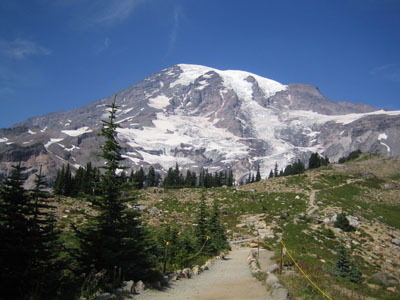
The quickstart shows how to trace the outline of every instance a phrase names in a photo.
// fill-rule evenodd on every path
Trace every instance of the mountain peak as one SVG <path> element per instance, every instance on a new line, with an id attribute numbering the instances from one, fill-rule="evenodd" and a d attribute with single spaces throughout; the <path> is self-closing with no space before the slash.
<path id="1" fill-rule="evenodd" d="M 151 165 L 161 174 L 177 163 L 184 169 L 199 171 L 203 166 L 213 172 L 228 168 L 232 169 L 238 181 L 259 166 L 263 177 L 267 176 L 277 162 L 280 169 L 298 159 L 307 162 L 311 153 L 317 151 L 326 155 L 333 161 L 357 149 L 388 155 L 400 155 L 400 112 L 378 111 L 368 106 L 334 102 L 324 97 L 316 87 L 304 84 L 291 84 L 285 85 L 249 72 L 234 70 L 221 70 L 199 65 L 179 64 L 155 73 L 137 84 L 117 93 L 117 102 L 121 109 L 117 112 L 117 122 L 122 126 L 118 131 L 118 139 L 126 150 L 124 154 L 126 166 L 135 169 Z M 102 120 L 106 116 L 105 105 L 113 100 L 109 97 L 72 111 L 59 112 L 28 120 L 10 129 L 0 129 L 0 176 L 6 174 L 11 165 L 23 158 L 23 165 L 28 168 L 28 173 L 33 178 L 40 165 L 45 165 L 50 179 L 56 174 L 57 168 L 68 162 L 77 168 L 90 161 L 95 165 L 102 165 L 97 153 L 102 141 L 98 136 Z"/>

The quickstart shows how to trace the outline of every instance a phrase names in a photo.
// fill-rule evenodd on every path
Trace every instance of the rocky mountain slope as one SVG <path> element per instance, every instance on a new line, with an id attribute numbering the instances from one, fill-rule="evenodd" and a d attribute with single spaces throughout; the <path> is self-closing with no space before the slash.
<path id="1" fill-rule="evenodd" d="M 391 155 L 400 155 L 400 111 L 379 111 L 370 106 L 343 102 L 336 103 L 324 97 L 317 88 L 304 84 L 292 84 L 286 85 L 243 71 L 224 71 L 202 66 L 181 64 L 163 70 L 116 94 L 117 103 L 120 107 L 117 120 L 121 127 L 118 131 L 118 137 L 125 150 L 125 165 L 134 168 L 152 166 L 161 173 L 177 163 L 184 169 L 198 170 L 203 167 L 213 172 L 220 169 L 232 168 L 237 181 L 260 165 L 262 176 L 266 176 L 277 162 L 280 168 L 297 159 L 307 160 L 311 152 L 319 151 L 334 160 L 355 150 Z M 98 136 L 103 120 L 107 116 L 106 107 L 112 100 L 112 96 L 71 111 L 61 111 L 30 119 L 7 129 L 0 129 L 0 170 L 3 178 L 11 165 L 21 161 L 30 175 L 34 174 L 42 164 L 49 179 L 53 178 L 58 167 L 68 162 L 75 167 L 84 166 L 89 161 L 96 165 L 102 164 L 98 156 L 102 138 Z"/>

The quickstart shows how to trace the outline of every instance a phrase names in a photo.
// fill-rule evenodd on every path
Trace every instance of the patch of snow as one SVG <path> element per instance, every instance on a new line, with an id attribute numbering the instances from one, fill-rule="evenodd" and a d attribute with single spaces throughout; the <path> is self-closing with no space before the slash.
<path id="1" fill-rule="evenodd" d="M 391 152 L 391 148 L 385 143 L 381 141 L 380 143 L 388 149 L 386 150 L 390 153 Z"/>
<path id="2" fill-rule="evenodd" d="M 381 140 L 387 140 L 388 138 L 388 137 L 386 133 L 381 133 L 380 135 L 379 133 L 378 140 L 380 141 L 380 145 L 381 144 L 386 147 L 386 148 L 389 153 L 391 152 L 391 148 L 385 143 Z"/>
<path id="3" fill-rule="evenodd" d="M 33 142 L 33 140 L 29 140 L 31 141 L 23 142 L 24 146 L 25 144 L 29 144 L 29 143 Z"/>
<path id="4" fill-rule="evenodd" d="M 70 152 L 76 149 L 78 150 L 81 148 L 74 145 L 71 145 L 71 148 L 65 148 L 66 151 Z"/>
<path id="5" fill-rule="evenodd" d="M 10 145 L 14 144 L 14 142 L 7 142 L 6 145 Z"/>
<path id="6" fill-rule="evenodd" d="M 38 133 L 34 132 L 30 129 L 28 131 L 29 134 L 34 135 Z"/>
<path id="7" fill-rule="evenodd" d="M 129 108 L 127 109 L 122 111 L 123 115 L 124 114 L 128 113 L 133 110 L 133 108 Z"/>
<path id="8" fill-rule="evenodd" d="M 93 131 L 88 127 L 86 126 L 75 130 L 62 130 L 61 132 L 70 136 L 76 137 L 77 136 L 81 135 L 85 133 L 89 133 Z"/>
<path id="9" fill-rule="evenodd" d="M 66 127 L 67 127 L 71 125 L 71 123 L 67 123 L 63 126 Z"/>
<path id="10" fill-rule="evenodd" d="M 8 138 L 4 137 L 2 138 L 0 138 L 0 143 L 4 143 L 8 141 Z"/>
<path id="11" fill-rule="evenodd" d="M 45 126 L 42 130 L 40 130 L 42 133 L 46 131 L 48 127 L 49 126 Z"/>
<path id="12" fill-rule="evenodd" d="M 49 142 L 48 142 L 43 146 L 47 149 L 51 144 L 57 143 L 63 140 L 63 138 L 51 138 Z"/>
<path id="13" fill-rule="evenodd" d="M 132 120 L 134 118 L 132 115 L 131 117 L 127 117 L 116 122 L 114 123 L 118 124 L 123 123 L 123 122 Z"/>
<path id="14" fill-rule="evenodd" d="M 378 140 L 384 140 L 382 139 L 387 140 L 388 136 L 384 133 L 383 133 L 378 136 Z"/>
<path id="15" fill-rule="evenodd" d="M 125 153 L 127 154 L 121 155 L 121 157 L 131 160 L 133 162 L 137 163 L 141 162 L 141 160 L 135 157 L 133 157 L 129 156 L 129 153 Z M 135 153 L 132 154 L 135 155 Z"/>
<path id="16" fill-rule="evenodd" d="M 170 102 L 170 98 L 169 98 L 164 95 L 160 95 L 154 98 L 151 98 L 149 99 L 148 106 L 158 109 L 162 109 L 166 108 L 169 104 Z"/>

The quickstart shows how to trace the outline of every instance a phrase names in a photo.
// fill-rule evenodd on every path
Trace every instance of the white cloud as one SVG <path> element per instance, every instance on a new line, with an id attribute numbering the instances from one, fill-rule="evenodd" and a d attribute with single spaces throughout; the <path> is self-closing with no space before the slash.
<path id="1" fill-rule="evenodd" d="M 179 28 L 180 22 L 181 19 L 183 15 L 182 10 L 180 6 L 175 6 L 173 14 L 173 23 L 171 31 L 169 38 L 169 40 L 167 54 L 168 55 L 170 54 L 176 42 Z"/>
<path id="2" fill-rule="evenodd" d="M 96 5 L 94 7 L 94 12 L 91 17 L 90 21 L 95 24 L 102 24 L 111 25 L 123 21 L 129 17 L 134 11 L 137 6 L 144 1 L 142 0 L 109 0 L 107 1 L 95 1 Z"/>
<path id="3" fill-rule="evenodd" d="M 0 39 L 0 55 L 15 59 L 24 59 L 29 56 L 38 55 L 40 56 L 45 55 L 51 55 L 51 50 L 42 46 L 41 46 L 33 41 L 25 39 L 16 39 L 13 41 L 8 41 Z"/>
<path id="4" fill-rule="evenodd" d="M 400 82 L 400 66 L 397 64 L 386 64 L 374 68 L 369 71 L 370 75 L 380 77 L 390 81 L 396 82 Z"/>

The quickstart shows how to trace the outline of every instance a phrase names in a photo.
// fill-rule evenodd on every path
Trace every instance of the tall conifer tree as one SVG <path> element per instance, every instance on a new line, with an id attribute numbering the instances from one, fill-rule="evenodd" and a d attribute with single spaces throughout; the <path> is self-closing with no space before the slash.
<path id="1" fill-rule="evenodd" d="M 80 244 L 81 248 L 80 259 L 83 269 L 87 273 L 93 269 L 98 271 L 102 270 L 106 270 L 109 274 L 111 278 L 116 269 L 120 269 L 125 279 L 138 279 L 143 277 L 150 266 L 146 246 L 144 230 L 141 225 L 138 211 L 127 209 L 125 204 L 127 199 L 121 198 L 121 188 L 122 184 L 120 179 L 116 172 L 120 168 L 120 163 L 123 159 L 121 155 L 122 149 L 116 139 L 116 130 L 119 126 L 115 123 L 117 107 L 115 96 L 113 103 L 108 105 L 109 111 L 109 119 L 103 122 L 103 126 L 101 134 L 105 139 L 102 149 L 102 157 L 105 161 L 104 171 L 101 176 L 100 189 L 101 195 L 97 201 L 93 202 L 96 212 L 95 216 L 89 216 L 87 224 L 82 231 L 75 229 L 80 239 Z"/>

